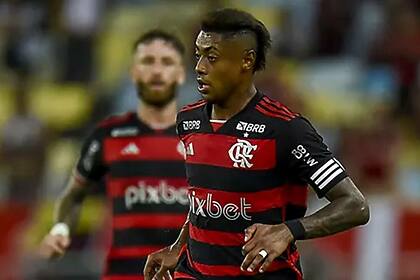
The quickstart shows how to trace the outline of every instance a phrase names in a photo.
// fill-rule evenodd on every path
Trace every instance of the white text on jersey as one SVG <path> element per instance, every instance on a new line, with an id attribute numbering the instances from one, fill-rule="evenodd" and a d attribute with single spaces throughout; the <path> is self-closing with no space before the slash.
<path id="1" fill-rule="evenodd" d="M 256 124 L 239 121 L 236 127 L 237 130 L 242 131 L 259 133 L 263 133 L 265 131 L 266 125 L 264 124 Z"/>
<path id="2" fill-rule="evenodd" d="M 158 185 L 146 185 L 145 181 L 140 181 L 137 186 L 130 186 L 126 188 L 125 193 L 125 203 L 127 209 L 131 209 L 135 203 L 144 204 L 172 204 L 179 203 L 183 205 L 188 205 L 189 201 L 187 188 L 175 188 L 174 186 L 168 185 L 166 181 L 160 181 Z"/>
<path id="3" fill-rule="evenodd" d="M 201 199 L 196 196 L 194 191 L 192 191 L 189 197 L 190 201 L 190 210 L 193 214 L 216 219 L 222 216 L 229 220 L 236 220 L 240 218 L 251 221 L 251 216 L 247 215 L 247 210 L 251 208 L 251 204 L 246 203 L 245 198 L 240 198 L 238 204 L 234 203 L 228 203 L 225 205 L 223 205 L 219 202 L 213 199 L 213 194 L 207 194 L 206 199 Z"/>

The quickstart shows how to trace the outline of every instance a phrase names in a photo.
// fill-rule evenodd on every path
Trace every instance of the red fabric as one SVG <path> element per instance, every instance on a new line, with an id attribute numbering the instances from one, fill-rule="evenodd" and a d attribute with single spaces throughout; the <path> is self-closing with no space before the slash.
<path id="1" fill-rule="evenodd" d="M 274 168 L 276 165 L 276 143 L 274 139 L 239 139 L 236 137 L 224 135 L 199 133 L 195 133 L 184 136 L 182 140 L 187 148 L 192 142 L 194 154 L 187 154 L 186 161 L 187 163 L 198 164 L 203 164 L 230 168 L 234 168 L 234 162 L 230 155 L 231 152 L 235 156 L 237 152 L 241 152 L 240 148 L 232 150 L 235 144 L 240 145 L 239 141 L 244 141 L 248 142 L 253 146 L 253 150 L 248 153 L 252 156 L 252 166 L 246 169 L 249 170 L 265 170 Z"/>
<path id="2" fill-rule="evenodd" d="M 182 227 L 185 222 L 186 218 L 186 214 L 127 214 L 123 215 L 114 216 L 112 224 L 114 229 L 123 229 L 140 227 L 147 228 L 160 228 L 164 227 L 177 229 Z"/>
<path id="3" fill-rule="evenodd" d="M 225 123 L 215 122 L 211 122 L 211 126 L 212 126 L 214 132 L 218 131 L 224 124 Z"/>
<path id="4" fill-rule="evenodd" d="M 104 156 L 106 162 L 109 162 L 121 160 L 164 160 L 162 161 L 171 160 L 183 160 L 183 154 L 181 149 L 173 149 L 178 146 L 180 142 L 176 137 L 170 136 L 149 136 L 151 137 L 142 136 L 137 138 L 106 138 L 105 143 L 104 142 L 106 152 Z M 128 153 L 124 153 L 124 149 L 133 143 L 138 148 L 137 152 Z"/>

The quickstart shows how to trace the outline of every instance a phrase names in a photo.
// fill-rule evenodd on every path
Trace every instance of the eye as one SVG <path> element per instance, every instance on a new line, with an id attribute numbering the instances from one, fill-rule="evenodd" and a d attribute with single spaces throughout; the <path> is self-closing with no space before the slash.
<path id="1" fill-rule="evenodd" d="M 217 58 L 216 56 L 208 56 L 208 60 L 211 62 L 215 62 Z"/>
<path id="2" fill-rule="evenodd" d="M 200 59 L 200 55 L 197 53 L 195 53 L 195 57 L 197 61 L 198 60 Z"/>

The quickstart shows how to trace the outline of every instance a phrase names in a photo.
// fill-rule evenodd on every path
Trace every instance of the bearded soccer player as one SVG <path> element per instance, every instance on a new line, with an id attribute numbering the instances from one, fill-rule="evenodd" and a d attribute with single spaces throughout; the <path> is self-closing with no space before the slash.
<path id="1" fill-rule="evenodd" d="M 181 109 L 177 117 L 177 131 L 186 148 L 186 171 L 189 184 L 190 214 L 178 238 L 173 245 L 149 255 L 144 273 L 146 279 L 168 279 L 170 271 L 177 265 L 174 277 L 181 279 L 303 279 L 295 241 L 326 236 L 366 223 L 369 218 L 369 210 L 366 200 L 348 176 L 343 166 L 331 153 L 309 121 L 280 103 L 269 98 L 255 88 L 253 80 L 256 72 L 264 68 L 267 50 L 270 45 L 270 36 L 264 25 L 248 13 L 231 9 L 212 11 L 203 21 L 196 41 L 197 73 L 198 89 L 204 100 Z M 326 197 L 331 203 L 315 213 L 305 217 L 307 189 L 308 183 L 320 197 Z"/>
<path id="2" fill-rule="evenodd" d="M 176 135 L 175 124 L 177 107 L 175 98 L 178 86 L 185 80 L 183 61 L 184 48 L 181 42 L 172 35 L 159 30 L 153 30 L 141 36 L 135 43 L 131 75 L 137 89 L 139 100 L 137 113 L 132 112 L 119 116 L 112 116 L 101 122 L 83 144 L 80 158 L 63 194 L 58 201 L 55 213 L 55 225 L 44 239 L 40 249 L 42 255 L 49 258 L 64 254 L 70 244 L 69 231 L 78 209 L 90 186 L 106 177 L 106 193 L 112 203 L 112 244 L 107 257 L 106 270 L 103 279 L 110 280 L 119 280 L 140 279 L 139 275 L 143 270 L 147 255 L 172 243 L 184 223 L 188 210 L 187 183 L 185 177 L 184 153 L 182 144 Z"/>

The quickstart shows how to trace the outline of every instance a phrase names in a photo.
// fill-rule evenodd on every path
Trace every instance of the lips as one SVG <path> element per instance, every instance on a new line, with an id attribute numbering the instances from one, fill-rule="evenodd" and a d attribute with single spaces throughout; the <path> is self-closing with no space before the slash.
<path id="1" fill-rule="evenodd" d="M 165 87 L 165 83 L 164 82 L 159 80 L 154 80 L 156 81 L 152 81 L 149 83 L 149 87 L 153 89 L 157 90 L 161 89 Z"/>
<path id="2" fill-rule="evenodd" d="M 198 90 L 202 93 L 206 93 L 208 90 L 210 86 L 209 83 L 204 80 L 200 78 L 197 79 L 198 86 Z"/>

